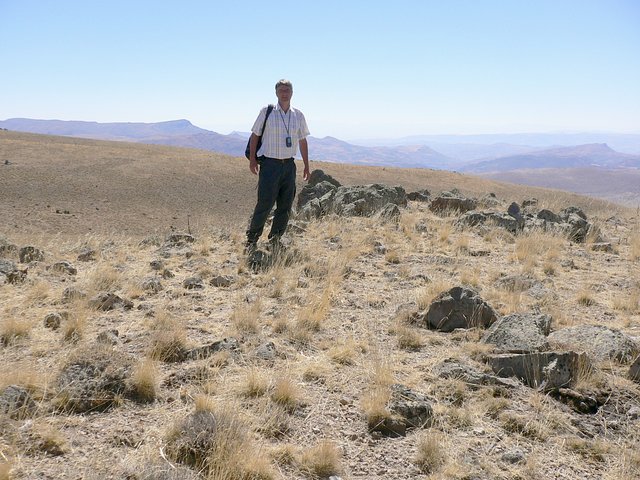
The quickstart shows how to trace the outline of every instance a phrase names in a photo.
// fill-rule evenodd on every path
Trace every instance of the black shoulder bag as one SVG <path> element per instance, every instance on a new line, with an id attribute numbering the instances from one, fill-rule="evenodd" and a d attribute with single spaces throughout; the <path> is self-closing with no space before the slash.
<path id="1" fill-rule="evenodd" d="M 269 116 L 274 108 L 274 104 L 269 104 L 266 113 L 264 121 L 262 128 L 261 134 L 258 138 L 258 142 L 256 148 L 256 155 L 262 144 L 262 135 L 265 129 L 267 120 Z M 246 146 L 245 153 L 245 157 L 250 160 L 250 147 L 251 135 Z"/>

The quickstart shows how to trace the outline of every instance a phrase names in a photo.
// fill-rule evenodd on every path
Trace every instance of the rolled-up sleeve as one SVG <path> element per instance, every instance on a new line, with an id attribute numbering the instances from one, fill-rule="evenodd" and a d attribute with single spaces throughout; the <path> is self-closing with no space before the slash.
<path id="1" fill-rule="evenodd" d="M 298 121 L 298 140 L 301 140 L 305 138 L 310 135 L 310 133 L 307 125 L 306 120 L 302 112 L 298 111 L 297 113 Z"/>
<path id="2" fill-rule="evenodd" d="M 260 112 L 252 128 L 252 133 L 253 133 L 258 136 L 262 136 L 263 132 L 262 133 L 262 128 L 266 114 L 267 107 L 263 107 Z"/>

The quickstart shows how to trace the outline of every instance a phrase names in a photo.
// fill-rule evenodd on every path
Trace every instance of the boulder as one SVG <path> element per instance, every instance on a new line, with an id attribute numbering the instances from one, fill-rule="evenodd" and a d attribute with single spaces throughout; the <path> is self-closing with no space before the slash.
<path id="1" fill-rule="evenodd" d="M 330 175 L 326 174 L 323 170 L 319 169 L 314 169 L 310 174 L 309 179 L 307 185 L 314 186 L 322 182 L 327 182 L 336 187 L 336 188 L 341 186 L 340 182 L 339 182 Z"/>
<path id="2" fill-rule="evenodd" d="M 315 201 L 313 205 L 314 210 L 318 210 L 319 212 L 326 211 L 330 208 L 331 200 L 339 185 L 338 186 L 328 181 L 321 181 L 311 184 L 310 182 L 303 187 L 298 195 L 297 209 L 300 214 L 310 202 Z M 313 216 L 308 216 L 308 218 L 318 218 Z"/>
<path id="3" fill-rule="evenodd" d="M 429 207 L 432 212 L 439 213 L 445 213 L 449 211 L 455 211 L 462 213 L 473 210 L 477 208 L 477 201 L 473 199 L 464 197 L 456 191 L 457 192 L 442 192 L 440 195 L 433 199 Z"/>
<path id="4" fill-rule="evenodd" d="M 530 313 L 519 314 L 515 313 L 503 317 L 499 319 L 491 326 L 482 339 L 483 343 L 495 345 L 495 348 L 504 352 L 523 353 L 548 350 L 549 346 L 546 337 L 549 333 L 552 320 L 551 316 L 542 314 Z"/>
<path id="5" fill-rule="evenodd" d="M 20 263 L 28 263 L 36 261 L 44 261 L 44 252 L 33 246 L 25 246 L 19 250 L 19 259 Z"/>
<path id="6" fill-rule="evenodd" d="M 94 309 L 104 311 L 114 310 L 119 307 L 126 309 L 130 309 L 134 306 L 130 300 L 122 298 L 114 293 L 106 292 L 101 292 L 89 300 L 89 306 Z"/>
<path id="7" fill-rule="evenodd" d="M 397 384 L 391 385 L 391 394 L 388 406 L 390 416 L 375 422 L 369 426 L 372 431 L 378 431 L 385 435 L 398 436 L 405 436 L 407 429 L 418 428 L 423 428 L 431 425 L 433 421 L 433 413 L 432 400 L 425 395 L 414 391 L 403 385 Z"/>
<path id="8" fill-rule="evenodd" d="M 434 366 L 433 371 L 438 377 L 448 379 L 459 379 L 467 384 L 479 386 L 484 385 L 495 385 L 509 387 L 516 387 L 521 384 L 508 378 L 502 378 L 478 371 L 469 366 L 463 364 L 457 360 L 449 358 Z"/>
<path id="9" fill-rule="evenodd" d="M 586 354 L 580 354 L 570 351 L 568 352 L 540 352 L 520 354 L 501 354 L 488 357 L 488 362 L 494 372 L 501 377 L 516 377 L 530 387 L 538 388 L 544 391 L 556 390 L 560 388 L 570 388 L 575 384 L 581 373 L 589 368 L 590 363 Z"/>
<path id="10" fill-rule="evenodd" d="M 457 328 L 488 327 L 498 319 L 498 313 L 479 296 L 477 292 L 469 288 L 459 286 L 440 294 L 432 303 L 423 318 L 424 326 L 444 332 L 450 332 Z"/>
<path id="11" fill-rule="evenodd" d="M 45 328 L 48 328 L 53 330 L 57 330 L 61 325 L 63 319 L 67 317 L 66 311 L 64 315 L 56 312 L 54 312 L 46 315 L 44 319 L 44 324 Z"/>
<path id="12" fill-rule="evenodd" d="M 537 213 L 536 218 L 552 223 L 557 224 L 555 223 L 560 223 L 562 220 L 560 216 L 547 209 L 542 209 Z"/>
<path id="13" fill-rule="evenodd" d="M 339 187 L 336 191 L 332 201 L 332 207 L 334 212 L 340 215 L 349 216 L 363 216 L 368 217 L 378 212 L 390 203 L 406 208 L 407 202 L 405 189 L 399 186 L 391 187 L 379 184 L 358 186 Z"/>
<path id="14" fill-rule="evenodd" d="M 0 414 L 6 414 L 15 419 L 20 419 L 27 416 L 36 410 L 36 404 L 27 389 L 21 386 L 15 385 L 8 385 L 0 394 Z"/>
<path id="15" fill-rule="evenodd" d="M 25 279 L 27 274 L 27 270 L 22 270 L 18 269 L 14 262 L 10 261 L 11 260 L 0 259 L 0 284 L 5 283 L 15 284 L 23 282 Z"/>
<path id="16" fill-rule="evenodd" d="M 593 360 L 599 361 L 614 360 L 624 363 L 629 362 L 640 353 L 640 347 L 637 342 L 627 335 L 620 331 L 615 329 L 600 325 L 580 325 L 562 329 L 554 332 L 549 335 L 548 340 L 552 345 L 573 350 L 586 352 Z"/>
<path id="17" fill-rule="evenodd" d="M 420 191 L 409 192 L 407 195 L 407 199 L 411 201 L 427 202 L 431 199 L 431 195 L 429 191 L 425 189 Z"/>
<path id="18" fill-rule="evenodd" d="M 389 203 L 383 207 L 379 212 L 379 218 L 386 220 L 396 221 L 400 218 L 401 213 L 397 205 L 392 203 Z"/>
<path id="19" fill-rule="evenodd" d="M 77 270 L 70 262 L 66 261 L 59 261 L 50 266 L 51 270 L 56 272 L 71 275 L 77 275 Z"/>
<path id="20" fill-rule="evenodd" d="M 192 276 L 194 277 L 189 277 L 184 280 L 183 282 L 183 286 L 185 289 L 194 290 L 199 290 L 204 289 L 204 284 L 202 279 L 198 276 Z"/>

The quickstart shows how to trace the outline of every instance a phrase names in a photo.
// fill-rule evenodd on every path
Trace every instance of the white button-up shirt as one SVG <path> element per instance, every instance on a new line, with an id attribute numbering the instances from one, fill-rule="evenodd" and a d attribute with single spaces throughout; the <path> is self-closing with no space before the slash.
<path id="1" fill-rule="evenodd" d="M 283 159 L 294 157 L 298 151 L 299 140 L 306 138 L 310 133 L 304 116 L 302 112 L 292 107 L 285 113 L 277 103 L 267 120 L 264 132 L 261 132 L 262 127 L 266 113 L 267 107 L 262 108 L 252 128 L 252 132 L 258 136 L 262 136 L 262 145 L 257 153 L 257 157 L 263 155 L 270 158 Z M 286 137 L 291 137 L 291 146 L 287 148 L 286 141 Z"/>

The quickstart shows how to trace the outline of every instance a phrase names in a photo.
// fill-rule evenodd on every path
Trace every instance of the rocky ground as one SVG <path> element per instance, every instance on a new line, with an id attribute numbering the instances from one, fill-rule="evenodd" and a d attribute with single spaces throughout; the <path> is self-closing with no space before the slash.
<path id="1" fill-rule="evenodd" d="M 577 209 L 561 214 L 561 208 L 540 197 L 536 203 L 517 198 L 483 197 L 467 209 L 486 218 L 469 222 L 470 214 L 443 207 L 441 197 L 465 199 L 459 192 L 430 196 L 427 191 L 403 200 L 396 190 L 389 209 L 387 201 L 364 213 L 348 192 L 339 192 L 342 204 L 311 194 L 316 206 L 294 221 L 283 246 L 261 245 L 261 256 L 249 258 L 243 253 L 242 227 L 173 231 L 140 238 L 103 234 L 66 239 L 5 234 L 0 246 L 0 479 L 350 479 L 466 478 L 466 479 L 627 479 L 640 477 L 640 389 L 633 363 L 640 352 L 640 230 L 632 211 L 610 211 L 608 215 Z M 580 210 L 587 225 L 578 239 L 569 218 Z"/>

